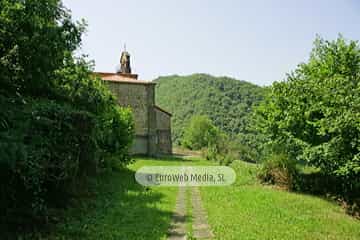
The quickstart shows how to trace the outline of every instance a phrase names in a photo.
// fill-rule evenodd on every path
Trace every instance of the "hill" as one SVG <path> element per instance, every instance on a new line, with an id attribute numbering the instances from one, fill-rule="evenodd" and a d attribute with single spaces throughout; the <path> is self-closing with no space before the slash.
<path id="1" fill-rule="evenodd" d="M 156 103 L 173 114 L 172 125 L 174 142 L 178 143 L 183 133 L 183 129 L 193 115 L 207 115 L 214 123 L 218 127 L 230 135 L 234 136 L 240 133 L 246 133 L 253 106 L 263 99 L 265 92 L 265 88 L 253 84 L 245 81 L 242 81 L 227 77 L 216 77 L 205 74 L 195 74 L 187 76 L 180 76 L 176 75 L 160 77 L 156 79 Z"/>

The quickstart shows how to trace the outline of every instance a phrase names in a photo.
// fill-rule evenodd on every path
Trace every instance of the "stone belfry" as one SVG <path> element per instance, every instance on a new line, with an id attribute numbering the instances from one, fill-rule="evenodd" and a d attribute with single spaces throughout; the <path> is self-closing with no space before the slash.
<path id="1" fill-rule="evenodd" d="M 138 75 L 136 74 L 132 74 L 130 59 L 130 55 L 129 52 L 126 51 L 126 46 L 124 46 L 124 49 L 121 54 L 120 61 L 120 69 L 117 70 L 117 74 L 128 78 L 137 79 L 138 77 Z"/>
<path id="2" fill-rule="evenodd" d="M 126 51 L 126 47 L 124 45 L 124 50 L 121 55 L 120 62 L 120 69 L 118 73 L 127 74 L 131 74 L 130 56 L 130 54 Z"/>

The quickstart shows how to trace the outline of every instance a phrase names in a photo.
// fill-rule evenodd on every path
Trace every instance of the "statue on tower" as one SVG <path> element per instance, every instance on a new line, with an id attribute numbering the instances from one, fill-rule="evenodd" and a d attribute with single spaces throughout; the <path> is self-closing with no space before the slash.
<path id="1" fill-rule="evenodd" d="M 130 54 L 126 51 L 126 47 L 124 47 L 124 50 L 121 55 L 120 62 L 120 69 L 119 73 L 126 74 L 131 74 L 130 58 Z"/>

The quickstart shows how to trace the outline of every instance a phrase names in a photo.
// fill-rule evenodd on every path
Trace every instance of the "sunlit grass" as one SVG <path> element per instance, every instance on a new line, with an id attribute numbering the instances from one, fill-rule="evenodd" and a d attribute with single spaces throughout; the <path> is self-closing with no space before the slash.
<path id="1" fill-rule="evenodd" d="M 257 165 L 236 161 L 232 166 L 237 173 L 237 179 L 234 185 L 226 187 L 205 187 L 201 189 L 204 206 L 208 210 L 209 222 L 213 229 L 217 239 L 331 239 L 360 239 L 360 221 L 346 215 L 343 209 L 335 203 L 314 196 L 292 193 L 280 190 L 267 186 L 263 186 L 256 182 Z"/>
<path id="2" fill-rule="evenodd" d="M 222 187 L 202 187 L 201 191 L 203 204 L 208 213 L 208 220 L 217 239 L 342 239 L 360 239 L 360 221 L 346 215 L 343 209 L 337 204 L 315 196 L 292 193 L 259 184 L 256 177 L 259 167 L 258 165 L 235 161 L 231 166 L 237 174 L 237 180 L 232 186 Z M 144 187 L 135 182 L 134 174 L 136 170 L 144 166 L 209 165 L 217 165 L 215 163 L 196 158 L 181 159 L 168 157 L 159 159 L 149 158 L 138 158 L 127 168 L 119 168 L 115 171 L 105 173 L 98 177 L 88 195 L 74 199 L 74 203 L 59 217 L 59 223 L 46 231 L 28 237 L 31 239 L 162 239 L 166 239 L 167 232 L 170 225 L 178 191 L 178 187 Z M 187 189 L 187 224 L 188 236 L 191 237 L 192 227 L 192 210 L 190 206 L 190 189 Z"/>

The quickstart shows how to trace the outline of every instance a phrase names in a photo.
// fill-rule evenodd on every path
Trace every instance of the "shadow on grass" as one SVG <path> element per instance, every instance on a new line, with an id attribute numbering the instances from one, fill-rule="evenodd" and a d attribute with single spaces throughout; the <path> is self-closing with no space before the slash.
<path id="1" fill-rule="evenodd" d="M 329 198 L 338 202 L 344 207 L 347 213 L 356 217 L 360 218 L 360 180 L 356 183 L 349 185 L 346 181 L 346 179 L 342 179 L 338 177 L 332 176 L 327 175 L 321 172 L 314 172 L 310 173 L 300 173 L 296 181 L 295 190 L 302 193 L 320 196 L 321 197 L 326 197 L 325 199 L 329 200 Z"/>
<path id="2" fill-rule="evenodd" d="M 160 239 L 165 236 L 170 225 L 172 214 L 173 201 L 171 191 L 176 191 L 176 188 L 170 189 L 154 190 L 142 186 L 136 183 L 134 176 L 135 172 L 128 169 L 118 169 L 111 172 L 105 173 L 95 179 L 93 179 L 89 189 L 84 190 L 71 200 L 70 206 L 65 210 L 56 210 L 52 216 L 58 218 L 58 222 L 49 226 L 44 230 L 29 234 L 24 234 L 24 239 L 39 239 L 39 236 L 44 239 L 147 239 L 151 240 Z"/>
<path id="3" fill-rule="evenodd" d="M 332 176 L 327 175 L 319 171 L 320 172 L 304 173 L 299 173 L 296 182 L 297 186 L 296 187 L 298 191 L 311 194 L 318 195 L 330 194 L 335 195 L 339 194 L 340 195 L 346 195 L 350 198 L 355 198 L 356 196 L 360 196 L 360 191 L 359 187 L 354 185 L 351 189 L 348 185 L 346 189 L 344 185 L 346 180 L 342 179 L 338 177 Z"/>
<path id="4" fill-rule="evenodd" d="M 159 161 L 176 162 L 180 162 L 184 163 L 189 162 L 195 162 L 198 160 L 194 160 L 189 158 L 182 158 L 186 156 L 187 155 L 183 155 L 176 154 L 172 155 L 165 155 L 157 156 L 156 158 L 154 157 L 143 156 L 139 155 L 135 155 L 134 158 L 138 159 L 140 158 L 143 160 L 154 160 Z"/>

